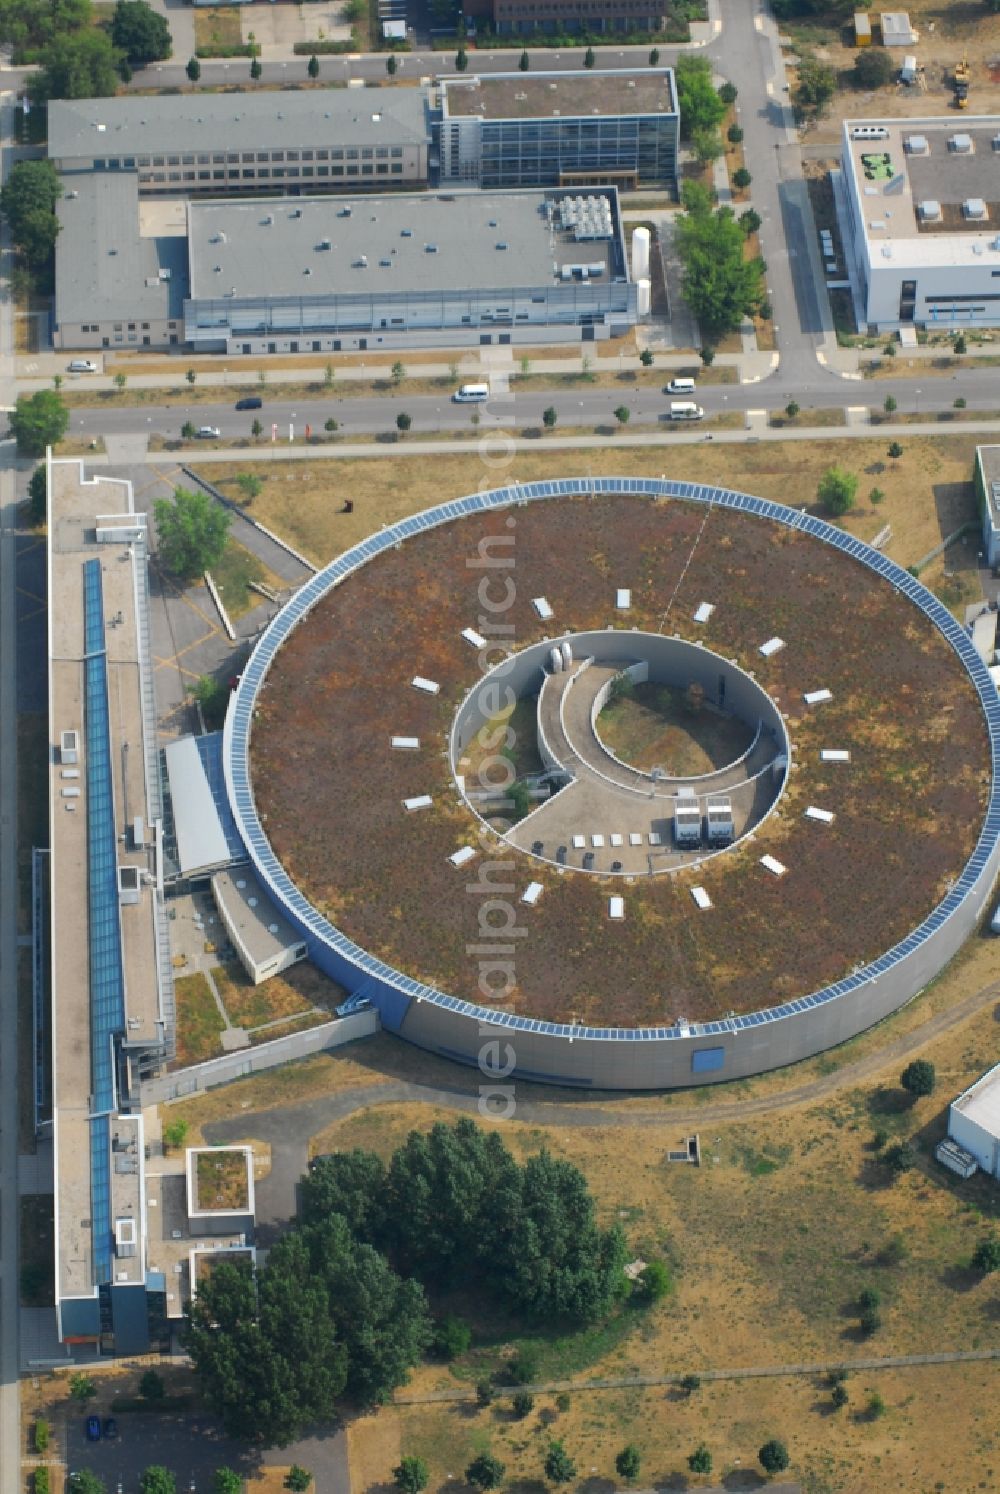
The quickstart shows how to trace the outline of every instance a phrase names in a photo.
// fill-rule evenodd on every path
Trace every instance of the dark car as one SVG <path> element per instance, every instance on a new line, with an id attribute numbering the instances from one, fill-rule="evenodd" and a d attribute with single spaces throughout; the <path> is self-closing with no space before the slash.
<path id="1" fill-rule="evenodd" d="M 95 1442 L 101 1440 L 102 1432 L 100 1418 L 96 1415 L 89 1415 L 86 1421 L 86 1434 L 87 1440 Z"/>
<path id="2" fill-rule="evenodd" d="M 262 408 L 262 398 L 258 396 L 250 396 L 239 399 L 236 403 L 235 408 L 237 411 L 258 409 Z"/>
<path id="3" fill-rule="evenodd" d="M 119 1431 L 117 1422 L 114 1417 L 107 1417 L 103 1423 L 103 1435 L 106 1440 L 117 1440 L 119 1436 Z"/>

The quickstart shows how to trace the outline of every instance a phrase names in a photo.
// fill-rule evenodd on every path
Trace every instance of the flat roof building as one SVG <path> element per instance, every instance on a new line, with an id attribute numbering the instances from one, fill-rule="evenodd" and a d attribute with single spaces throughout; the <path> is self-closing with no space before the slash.
<path id="1" fill-rule="evenodd" d="M 148 1261 L 143 1124 L 139 1109 L 139 1084 L 174 1054 L 173 979 L 160 873 L 159 828 L 162 813 L 148 631 L 145 516 L 134 511 L 130 484 L 106 478 L 86 478 L 78 461 L 50 461 L 48 479 L 48 594 L 60 602 L 49 610 L 49 678 L 50 964 L 56 1311 L 60 1339 L 125 1353 L 142 1352 L 158 1339 L 165 1312 L 165 1281 Z"/>
<path id="2" fill-rule="evenodd" d="M 185 306 L 185 338 L 193 347 L 242 353 L 318 351 L 537 339 L 542 327 L 547 339 L 600 338 L 635 322 L 639 300 L 628 274 L 617 195 L 612 189 L 601 193 L 527 192 L 397 195 L 346 202 L 323 197 L 247 202 L 194 202 L 189 205 L 189 300 Z"/>
<path id="3" fill-rule="evenodd" d="M 1000 116 L 846 121 L 843 128 L 841 170 L 836 186 L 846 254 L 859 321 L 885 331 L 911 324 L 951 328 L 1000 325 Z"/>
<path id="4" fill-rule="evenodd" d="M 308 190 L 359 189 L 426 182 L 431 138 L 428 90 L 402 87 L 389 90 L 335 88 L 245 93 L 206 93 L 51 101 L 48 114 L 48 156 L 61 172 L 135 171 L 141 193 L 220 193 L 286 189 L 306 185 Z"/>
<path id="5" fill-rule="evenodd" d="M 248 977 L 255 984 L 271 978 L 307 957 L 307 946 L 301 935 L 276 908 L 251 867 L 247 863 L 216 874 L 212 879 L 212 892 L 222 923 Z"/>
<path id="6" fill-rule="evenodd" d="M 56 286 L 53 343 L 56 348 L 90 349 L 107 348 L 168 347 L 179 343 L 183 335 L 183 304 L 187 291 L 187 248 L 184 234 L 143 234 L 141 221 L 138 176 L 133 172 L 95 173 L 71 181 L 55 206 L 60 228 L 56 243 Z"/>
<path id="7" fill-rule="evenodd" d="M 676 184 L 679 118 L 673 70 L 648 68 L 640 72 L 625 70 L 514 73 L 443 79 L 440 84 L 441 120 L 438 128 L 441 180 L 475 183 L 484 188 L 598 185 Z"/>
<path id="8" fill-rule="evenodd" d="M 975 1159 L 981 1169 L 993 1178 L 1000 1178 L 1000 1064 L 992 1068 L 953 1102 L 949 1109 L 948 1136 Z"/>
<path id="9" fill-rule="evenodd" d="M 984 557 L 988 566 L 996 570 L 1000 565 L 1000 445 L 985 445 L 976 447 L 974 474 L 974 483 L 981 514 Z"/>

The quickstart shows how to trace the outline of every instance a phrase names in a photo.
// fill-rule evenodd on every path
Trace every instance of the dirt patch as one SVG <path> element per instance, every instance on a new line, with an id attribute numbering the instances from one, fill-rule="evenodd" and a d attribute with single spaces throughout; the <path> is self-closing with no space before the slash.
<path id="1" fill-rule="evenodd" d="M 609 701 L 595 723 L 602 742 L 621 760 L 645 772 L 660 766 L 671 776 L 696 777 L 727 765 L 745 752 L 752 742 L 752 732 L 739 718 L 724 714 L 678 688 L 648 684 L 637 685 L 633 692 Z"/>

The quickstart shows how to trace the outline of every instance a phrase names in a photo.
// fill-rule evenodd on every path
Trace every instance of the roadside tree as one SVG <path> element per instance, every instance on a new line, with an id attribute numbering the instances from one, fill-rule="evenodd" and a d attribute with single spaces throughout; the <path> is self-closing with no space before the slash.
<path id="1" fill-rule="evenodd" d="M 204 492 L 177 488 L 173 500 L 161 499 L 154 504 L 154 517 L 158 541 L 158 556 L 163 568 L 181 580 L 188 580 L 217 564 L 225 549 L 230 522 L 230 513 Z"/>
<path id="2" fill-rule="evenodd" d="M 713 85 L 711 65 L 706 58 L 686 53 L 677 60 L 675 71 L 676 88 L 680 113 L 681 139 L 690 140 L 698 131 L 716 129 L 721 123 L 727 108 Z"/>
<path id="3" fill-rule="evenodd" d="M 420 1494 L 429 1482 L 429 1470 L 425 1461 L 420 1457 L 409 1455 L 403 1457 L 392 1473 L 396 1489 L 402 1494 Z"/>
<path id="4" fill-rule="evenodd" d="M 117 0 L 111 23 L 111 37 L 114 44 L 133 67 L 142 67 L 152 62 L 168 58 L 172 51 L 169 25 L 164 15 L 157 12 L 144 0 Z"/>
<path id="5" fill-rule="evenodd" d="M 12 241 L 30 269 L 37 270 L 46 264 L 52 254 L 59 228 L 54 206 L 64 189 L 52 163 L 44 159 L 15 162 L 0 193 L 0 209 L 7 220 Z"/>
<path id="6" fill-rule="evenodd" d="M 765 1443 L 759 1450 L 758 1458 L 762 1466 L 767 1473 L 771 1474 L 783 1471 L 789 1466 L 789 1455 L 785 1444 L 779 1440 L 773 1439 Z"/>
<path id="7" fill-rule="evenodd" d="M 69 423 L 69 411 L 56 391 L 39 390 L 34 395 L 18 395 L 14 411 L 10 414 L 10 430 L 16 441 L 18 453 L 23 456 L 40 457 L 44 455 L 47 447 L 58 443 L 65 436 Z"/>

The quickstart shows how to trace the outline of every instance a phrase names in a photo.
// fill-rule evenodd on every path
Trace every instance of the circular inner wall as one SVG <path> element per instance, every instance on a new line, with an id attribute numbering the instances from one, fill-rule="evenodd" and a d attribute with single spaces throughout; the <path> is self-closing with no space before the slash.
<path id="1" fill-rule="evenodd" d="M 450 734 L 451 761 L 457 784 L 471 809 L 512 847 L 551 864 L 596 875 L 635 876 L 677 871 L 728 848 L 762 823 L 777 803 L 786 781 L 791 749 L 783 716 L 767 692 L 741 666 L 698 643 L 637 630 L 610 629 L 543 639 L 496 665 L 463 700 Z M 750 732 L 750 746 L 735 759 L 699 775 L 676 776 L 666 769 L 640 770 L 612 755 L 598 733 L 596 720 L 621 682 L 654 684 L 686 692 L 698 713 L 739 718 Z M 538 769 L 519 777 L 515 764 L 530 759 L 532 749 L 537 753 Z"/>

